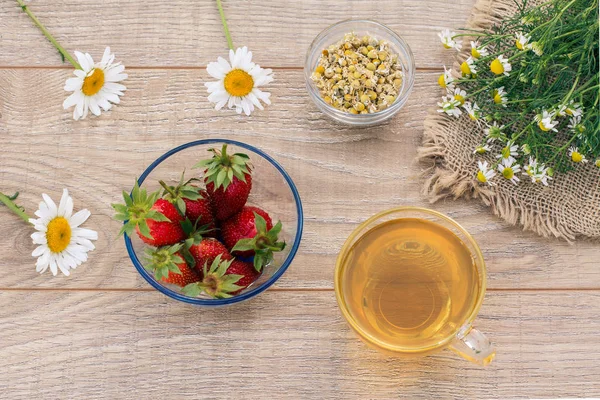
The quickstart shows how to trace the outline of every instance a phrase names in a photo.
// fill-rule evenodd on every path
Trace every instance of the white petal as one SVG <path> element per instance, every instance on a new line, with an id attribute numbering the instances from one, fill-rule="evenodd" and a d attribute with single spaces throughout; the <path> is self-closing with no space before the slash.
<path id="1" fill-rule="evenodd" d="M 78 62 L 85 73 L 89 72 L 89 71 L 93 66 L 93 62 L 90 64 L 84 54 L 78 51 L 75 51 L 74 53 L 76 57 Z"/>
<path id="2" fill-rule="evenodd" d="M 217 62 L 210 62 L 207 66 L 206 70 L 213 78 L 218 79 L 223 79 L 228 71 L 228 69 L 223 68 L 221 64 Z"/>
<path id="3" fill-rule="evenodd" d="M 86 76 L 87 75 L 85 71 L 77 69 L 73 72 L 76 77 L 81 79 L 83 84 L 83 80 Z"/>
<path id="4" fill-rule="evenodd" d="M 48 268 L 51 256 L 51 254 L 49 250 L 42 255 L 42 256 L 37 259 L 36 264 L 36 271 L 42 273 Z"/>
<path id="5" fill-rule="evenodd" d="M 101 64 L 104 66 L 108 65 L 111 57 L 110 51 L 110 47 L 106 46 L 108 47 L 106 47 L 101 60 Z"/>
<path id="6" fill-rule="evenodd" d="M 57 259 L 56 263 L 61 272 L 66 276 L 68 276 L 70 275 L 68 263 L 65 261 L 63 257 L 59 256 Z"/>
<path id="7" fill-rule="evenodd" d="M 71 92 L 75 91 L 80 90 L 83 84 L 83 79 L 81 79 L 76 77 L 74 78 L 68 78 L 65 83 L 64 90 L 67 91 Z"/>
<path id="8" fill-rule="evenodd" d="M 69 225 L 70 223 L 71 228 L 75 228 L 82 224 L 88 219 L 91 214 L 89 210 L 85 209 L 83 209 L 74 214 L 69 220 Z"/>
<path id="9" fill-rule="evenodd" d="M 241 102 L 242 110 L 243 108 L 244 113 L 248 116 L 250 115 L 253 109 L 253 107 L 252 103 L 248 100 L 244 98 Z"/>
<path id="10" fill-rule="evenodd" d="M 94 96 L 90 98 L 90 103 L 89 101 L 90 106 L 90 110 L 93 114 L 97 116 L 101 115 L 101 111 L 100 108 L 97 103 L 96 96 Z"/>
<path id="11" fill-rule="evenodd" d="M 98 235 L 96 231 L 90 229 L 84 228 L 79 228 L 73 227 L 72 230 L 72 235 L 75 237 L 79 238 L 83 238 L 92 240 L 96 240 L 98 239 Z"/>
<path id="12" fill-rule="evenodd" d="M 31 234 L 31 238 L 32 238 L 34 244 L 37 244 L 42 245 L 47 244 L 46 235 L 44 232 L 35 232 Z"/>
<path id="13" fill-rule="evenodd" d="M 57 216 L 65 216 L 66 208 L 68 200 L 70 197 L 68 193 L 68 190 L 65 188 L 61 197 L 60 203 L 59 203 Z"/>
<path id="14" fill-rule="evenodd" d="M 37 247 L 36 247 L 32 253 L 33 258 L 34 257 L 38 257 L 42 255 L 47 251 L 49 251 L 49 248 L 46 246 L 48 245 L 41 245 Z"/>
<path id="15" fill-rule="evenodd" d="M 57 211 L 58 211 L 56 204 L 54 202 L 47 194 L 43 193 L 42 196 L 45 202 L 48 207 L 50 213 L 53 217 L 57 215 Z"/>
<path id="16" fill-rule="evenodd" d="M 67 109 L 73 106 L 78 106 L 79 108 L 79 104 L 83 104 L 83 95 L 81 91 L 75 91 L 75 92 L 66 98 L 63 103 L 63 109 Z"/>
<path id="17" fill-rule="evenodd" d="M 57 275 L 57 268 L 56 255 L 52 254 L 50 257 L 50 260 L 49 265 L 51 273 L 55 276 Z"/>

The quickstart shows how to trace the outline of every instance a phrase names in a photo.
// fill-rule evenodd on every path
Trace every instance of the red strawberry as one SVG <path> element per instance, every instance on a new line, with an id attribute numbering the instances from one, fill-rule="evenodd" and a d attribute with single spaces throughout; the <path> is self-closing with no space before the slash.
<path id="1" fill-rule="evenodd" d="M 255 213 L 264 218 L 266 225 L 266 231 L 271 230 L 273 226 L 272 221 L 267 212 L 257 207 L 250 206 L 246 206 L 239 212 L 226 221 L 222 223 L 222 237 L 225 244 L 229 249 L 232 249 L 240 239 L 249 238 L 254 238 L 258 233 L 256 228 L 255 219 Z M 250 250 L 246 251 L 236 251 L 235 255 L 248 257 L 254 255 L 254 251 Z"/>
<path id="2" fill-rule="evenodd" d="M 216 239 L 212 238 L 203 238 L 198 244 L 194 244 L 188 249 L 195 261 L 197 271 L 201 274 L 202 270 L 206 263 L 209 267 L 217 257 L 220 256 L 222 260 L 231 260 L 233 258 L 228 249 L 220 242 Z"/>
<path id="3" fill-rule="evenodd" d="M 216 226 L 212 204 L 207 192 L 191 184 L 193 178 L 184 183 L 184 172 L 177 186 L 169 186 L 163 181 L 158 181 L 164 189 L 162 197 L 172 203 L 178 209 L 179 213 L 189 219 L 194 226 L 199 227 L 203 227 L 204 236 L 211 236 L 216 235 Z"/>
<path id="4" fill-rule="evenodd" d="M 179 242 L 185 238 L 185 234 L 180 224 L 183 218 L 171 203 L 163 199 L 158 199 L 159 191 L 147 195 L 146 189 L 141 189 L 136 180 L 131 196 L 127 192 L 123 191 L 124 204 L 113 204 L 112 206 L 117 212 L 115 219 L 123 221 L 127 221 L 121 229 L 120 234 L 126 233 L 129 237 L 135 230 L 143 241 L 148 244 L 157 247 L 174 244 Z"/>
<path id="5" fill-rule="evenodd" d="M 202 197 L 196 200 L 193 200 L 185 198 L 183 200 L 186 206 L 185 216 L 193 222 L 196 222 L 197 226 L 206 226 L 210 232 L 206 233 L 205 236 L 212 236 L 216 235 L 216 227 L 212 204 L 207 192 L 204 189 L 198 192 Z"/>
<path id="6" fill-rule="evenodd" d="M 254 270 L 253 265 L 236 260 L 222 260 L 219 254 L 210 265 L 206 264 L 203 267 L 203 277 L 202 281 L 188 285 L 182 289 L 183 293 L 189 296 L 195 297 L 203 292 L 212 297 L 217 298 L 229 298 L 238 293 L 257 279 L 260 274 Z"/>
<path id="7" fill-rule="evenodd" d="M 239 290 L 231 293 L 233 295 L 238 294 L 243 289 L 247 287 L 252 283 L 257 280 L 260 274 L 254 267 L 253 263 L 240 261 L 241 260 L 233 260 L 233 261 L 227 270 L 225 274 L 243 275 L 235 284 L 241 287 Z"/>
<path id="8" fill-rule="evenodd" d="M 274 227 L 268 214 L 263 210 L 256 207 L 246 206 L 237 214 L 222 224 L 221 231 L 225 245 L 230 248 L 233 255 L 246 256 L 254 256 L 254 265 L 257 271 L 261 270 L 263 266 L 267 264 L 273 260 L 273 251 L 283 251 L 286 242 L 278 242 L 278 236 L 282 228 L 280 220 Z"/>
<path id="9" fill-rule="evenodd" d="M 199 282 L 200 278 L 194 270 L 188 266 L 182 257 L 180 251 L 183 245 L 179 244 L 172 246 L 166 246 L 146 251 L 146 264 L 145 268 L 153 271 L 156 279 L 168 283 L 174 284 L 183 287 L 191 283 Z"/>
<path id="10" fill-rule="evenodd" d="M 196 164 L 194 168 L 203 168 L 204 172 L 204 179 L 209 196 L 210 196 L 217 220 L 222 221 L 228 218 L 242 209 L 248 198 L 252 185 L 251 170 L 251 166 L 248 155 L 241 153 L 236 153 L 230 156 L 226 153 L 227 145 L 224 144 L 221 151 L 214 149 L 209 149 L 213 154 L 212 158 L 203 160 Z"/>
<path id="11" fill-rule="evenodd" d="M 185 262 L 177 264 L 181 273 L 181 274 L 171 271 L 169 271 L 168 276 L 161 279 L 164 282 L 174 284 L 183 287 L 191 283 L 200 281 L 200 278 L 197 274 L 194 269 L 190 268 Z"/>

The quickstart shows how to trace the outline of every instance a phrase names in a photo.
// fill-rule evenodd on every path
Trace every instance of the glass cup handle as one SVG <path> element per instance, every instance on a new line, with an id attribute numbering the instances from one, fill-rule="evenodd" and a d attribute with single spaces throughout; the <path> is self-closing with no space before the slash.
<path id="1" fill-rule="evenodd" d="M 496 353 L 495 348 L 489 339 L 482 333 L 478 330 L 470 326 L 465 329 L 461 330 L 450 344 L 450 349 L 467 360 L 483 366 L 489 365 L 495 357 Z"/>

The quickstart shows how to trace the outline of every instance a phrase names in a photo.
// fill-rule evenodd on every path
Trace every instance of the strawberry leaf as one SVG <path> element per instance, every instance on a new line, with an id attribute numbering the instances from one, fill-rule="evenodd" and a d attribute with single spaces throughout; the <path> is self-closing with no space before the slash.
<path id="1" fill-rule="evenodd" d="M 182 293 L 189 297 L 195 297 L 199 296 L 202 292 L 201 284 L 197 283 L 190 283 L 181 289 Z"/>
<path id="2" fill-rule="evenodd" d="M 266 233 L 267 229 L 267 227 L 266 220 L 259 214 L 255 212 L 254 211 L 255 220 L 255 224 L 256 230 L 258 234 L 262 234 Z"/>
<path id="3" fill-rule="evenodd" d="M 246 238 L 238 240 L 238 241 L 231 250 L 232 252 L 237 251 L 245 251 L 254 250 L 256 246 L 256 244 L 254 238 Z"/>

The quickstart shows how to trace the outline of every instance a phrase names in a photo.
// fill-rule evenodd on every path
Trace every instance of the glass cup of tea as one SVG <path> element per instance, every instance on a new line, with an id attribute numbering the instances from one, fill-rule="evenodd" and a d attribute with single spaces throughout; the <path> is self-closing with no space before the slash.
<path id="1" fill-rule="evenodd" d="M 337 260 L 334 279 L 336 296 L 342 314 L 361 339 L 375 348 L 395 354 L 424 355 L 446 348 L 477 364 L 488 365 L 495 356 L 495 349 L 488 339 L 472 325 L 484 298 L 486 287 L 486 270 L 482 254 L 475 241 L 464 228 L 450 218 L 438 212 L 418 207 L 400 207 L 376 214 L 356 228 L 345 243 Z"/>

